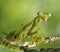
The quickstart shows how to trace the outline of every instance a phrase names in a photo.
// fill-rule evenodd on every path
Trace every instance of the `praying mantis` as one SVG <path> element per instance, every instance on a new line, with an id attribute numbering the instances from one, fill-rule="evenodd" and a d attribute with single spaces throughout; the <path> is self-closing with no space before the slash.
<path id="1" fill-rule="evenodd" d="M 29 36 L 33 38 L 34 38 L 34 42 L 33 40 L 34 43 L 37 39 L 38 35 L 37 29 L 33 32 L 32 32 L 37 25 L 38 27 L 39 22 L 40 24 L 42 20 L 43 21 L 46 22 L 48 18 L 52 17 L 51 16 L 51 13 L 46 13 L 39 12 L 37 13 L 37 17 L 35 17 L 32 21 L 21 28 L 20 32 L 14 31 L 13 31 L 8 34 L 6 38 L 8 42 L 14 42 L 12 41 L 17 42 L 19 42 L 23 40 L 25 38 Z M 29 35 L 29 34 L 30 34 L 31 35 Z"/>
<path id="2" fill-rule="evenodd" d="M 40 29 L 39 26 L 41 25 L 38 25 L 42 22 L 47 22 L 47 20 L 51 17 L 51 13 L 48 13 L 38 12 L 36 17 L 29 23 L 21 27 L 22 28 L 18 30 L 20 31 L 16 30 L 15 30 L 11 32 L 8 34 L 7 35 L 5 38 L 6 38 L 5 42 L 7 43 L 6 47 L 7 46 L 10 44 L 14 45 L 21 44 L 19 43 L 23 41 L 21 40 L 23 40 L 28 37 L 30 37 L 34 39 L 30 41 L 33 42 L 30 44 L 34 44 L 32 43 L 37 42 L 37 44 L 44 41 L 44 39 L 43 38 L 39 38 L 38 36 L 39 34 L 38 33 L 38 29 Z M 27 46 L 30 45 L 29 43 Z"/>

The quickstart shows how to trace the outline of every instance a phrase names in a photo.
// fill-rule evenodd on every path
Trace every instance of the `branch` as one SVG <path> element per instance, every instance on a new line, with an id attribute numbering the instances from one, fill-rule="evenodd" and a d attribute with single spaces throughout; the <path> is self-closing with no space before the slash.
<path id="1" fill-rule="evenodd" d="M 60 39 L 60 34 L 59 34 L 57 35 L 56 35 L 48 37 L 45 38 L 43 43 L 51 43 L 59 39 Z"/>
<path id="2" fill-rule="evenodd" d="M 33 47 L 37 45 L 42 43 L 46 44 L 47 43 L 51 43 L 59 39 L 60 39 L 60 34 L 58 34 L 56 35 L 44 38 L 42 38 L 36 39 L 38 40 L 33 43 L 31 42 L 26 42 L 22 45 L 24 46 L 28 46 L 28 48 Z"/>
<path id="3" fill-rule="evenodd" d="M 20 48 L 22 46 L 10 44 L 8 45 L 8 43 L 1 38 L 0 38 L 0 46 L 5 47 L 5 48 L 8 48 L 12 50 L 15 50 L 16 49 L 16 50 L 20 50 Z M 41 43 L 51 43 L 54 42 L 56 40 L 60 39 L 60 34 L 57 35 L 51 36 L 50 37 L 46 37 L 46 38 L 45 37 L 43 41 L 38 41 L 40 45 Z M 37 42 L 34 42 L 33 44 L 31 44 L 32 42 L 26 42 L 24 44 L 22 44 L 23 47 L 26 47 L 26 45 L 28 45 L 28 48 L 33 47 L 37 45 Z M 7 45 L 8 45 L 8 46 Z"/>

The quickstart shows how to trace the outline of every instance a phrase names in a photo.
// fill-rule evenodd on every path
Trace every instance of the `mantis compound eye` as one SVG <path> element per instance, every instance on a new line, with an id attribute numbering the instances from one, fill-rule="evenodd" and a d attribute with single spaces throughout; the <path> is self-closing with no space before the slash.
<path id="1" fill-rule="evenodd" d="M 53 16 L 51 15 L 53 14 L 49 13 L 49 17 Z"/>

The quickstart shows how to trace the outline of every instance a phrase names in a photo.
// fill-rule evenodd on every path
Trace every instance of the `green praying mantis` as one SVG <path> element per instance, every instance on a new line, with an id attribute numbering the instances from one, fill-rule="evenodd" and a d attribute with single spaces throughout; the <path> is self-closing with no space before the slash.
<path id="1" fill-rule="evenodd" d="M 32 21 L 21 28 L 20 32 L 17 32 L 16 30 L 9 33 L 6 37 L 6 39 L 10 43 L 10 42 L 16 42 L 16 43 L 22 41 L 22 40 L 27 37 L 30 36 L 31 38 L 34 38 L 33 42 L 37 41 L 37 38 L 38 38 L 38 30 L 37 29 L 35 31 L 33 31 L 36 26 L 38 26 L 39 23 L 41 23 L 42 21 L 46 22 L 48 18 L 50 18 L 51 17 L 51 13 L 42 13 L 42 12 L 39 12 L 37 13 L 37 17 L 34 18 Z M 29 34 L 31 34 L 29 35 Z M 33 31 L 33 32 L 32 32 Z"/>
<path id="2" fill-rule="evenodd" d="M 7 35 L 5 38 L 6 38 L 5 42 L 7 42 L 6 46 L 8 46 L 10 44 L 16 45 L 20 43 L 21 41 L 22 43 L 22 39 L 23 40 L 28 37 L 30 37 L 34 39 L 30 41 L 33 43 L 31 43 L 32 45 L 35 41 L 37 44 L 44 41 L 44 39 L 43 38 L 39 38 L 38 36 L 39 34 L 38 33 L 38 29 L 40 29 L 39 26 L 41 25 L 38 25 L 42 22 L 46 22 L 51 16 L 51 13 L 48 13 L 38 12 L 36 17 L 29 23 L 21 27 L 22 28 L 18 30 L 20 31 L 16 30 L 15 30 L 11 32 L 8 34 Z M 29 43 L 28 45 L 30 45 Z M 36 29 L 36 27 L 37 27 L 37 28 Z M 12 44 L 12 42 L 13 42 L 13 43 Z"/>

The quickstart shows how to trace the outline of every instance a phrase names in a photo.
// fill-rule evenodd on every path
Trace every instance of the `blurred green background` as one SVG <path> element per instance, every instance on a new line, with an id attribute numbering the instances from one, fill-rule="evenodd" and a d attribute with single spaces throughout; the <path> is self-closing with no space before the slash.
<path id="1" fill-rule="evenodd" d="M 52 13 L 52 17 L 45 23 L 41 23 L 42 28 L 44 28 L 46 32 L 46 35 L 43 35 L 43 32 L 39 35 L 43 37 L 49 36 L 56 35 L 54 34 L 59 34 L 60 32 L 60 0 L 0 0 L 0 34 L 1 36 L 3 32 L 4 32 L 8 33 L 15 29 L 20 28 L 21 24 L 25 24 L 24 25 L 31 21 L 36 15 L 36 14 L 38 11 L 45 12 L 49 12 L 47 13 L 51 12 Z M 57 41 L 56 41 L 53 43 L 51 44 L 41 45 L 37 48 L 44 47 L 60 47 L 60 40 L 59 40 Z M 0 52 L 6 52 L 4 51 L 8 52 L 9 52 L 9 51 L 3 48 L 0 48 Z"/>

